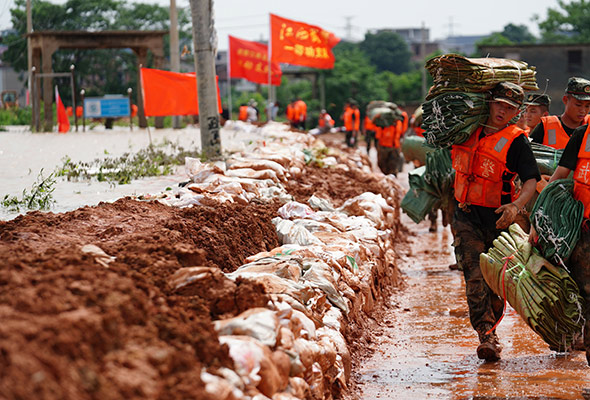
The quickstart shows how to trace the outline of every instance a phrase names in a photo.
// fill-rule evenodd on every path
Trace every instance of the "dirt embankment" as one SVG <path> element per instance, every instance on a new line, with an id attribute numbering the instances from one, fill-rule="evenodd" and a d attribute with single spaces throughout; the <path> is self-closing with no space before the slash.
<path id="1" fill-rule="evenodd" d="M 252 307 L 264 307 L 268 300 L 262 287 L 245 280 L 230 281 L 221 273 L 212 280 L 213 285 L 188 292 L 174 292 L 167 279 L 180 268 L 190 266 L 213 266 L 229 273 L 244 263 L 245 257 L 280 246 L 272 221 L 280 204 L 255 201 L 245 205 L 235 203 L 210 207 L 201 206 L 179 209 L 155 203 L 122 199 L 114 203 L 83 208 L 63 214 L 33 212 L 8 222 L 0 222 L 0 374 L 0 397 L 49 399 L 208 398 L 200 377 L 201 368 L 206 365 L 211 369 L 234 366 L 226 347 L 221 345 L 212 324 L 213 319 L 232 316 Z M 287 189 L 300 201 L 316 192 L 340 206 L 347 198 L 366 191 L 380 192 L 377 180 L 340 172 L 308 167 L 298 181 L 290 182 Z M 367 321 L 351 321 L 350 340 L 359 347 L 371 337 L 361 333 Z M 114 259 L 97 257 L 81 250 L 87 244 L 96 245 Z M 387 281 L 375 284 L 382 291 L 398 277 L 392 273 Z M 108 261 L 106 268 L 96 260 Z"/>

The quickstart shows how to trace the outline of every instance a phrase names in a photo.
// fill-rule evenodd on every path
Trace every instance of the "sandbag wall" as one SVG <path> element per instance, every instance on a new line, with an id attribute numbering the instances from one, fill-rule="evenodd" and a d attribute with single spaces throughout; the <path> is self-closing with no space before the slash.
<path id="1" fill-rule="evenodd" d="M 294 202 L 285 189 L 285 183 L 303 174 L 312 154 L 324 154 L 320 165 L 338 170 L 360 169 L 366 174 L 372 174 L 368 163 L 356 154 L 350 155 L 333 150 L 328 155 L 322 142 L 308 135 L 285 131 L 276 123 L 264 131 L 265 139 L 222 162 L 203 163 L 195 159 L 186 159 L 186 169 L 191 181 L 176 193 L 160 195 L 159 201 L 172 206 L 211 205 L 226 202 L 247 202 L 279 199 L 283 204 L 273 222 L 282 245 L 268 252 L 251 255 L 245 264 L 232 273 L 223 273 L 214 267 L 183 267 L 169 278 L 169 285 L 177 293 L 190 292 L 192 287 L 203 287 L 209 279 L 238 281 L 244 278 L 261 284 L 271 299 L 264 308 L 252 308 L 239 315 L 213 321 L 220 340 L 227 347 L 236 369 L 204 368 L 201 377 L 208 393 L 218 399 L 330 399 L 347 390 L 351 369 L 351 348 L 347 337 L 355 329 L 362 330 L 387 288 L 397 286 L 398 276 L 393 243 L 398 232 L 400 190 L 393 179 L 379 174 L 388 196 L 367 192 L 348 200 L 337 209 L 328 199 L 312 196 L 307 204 Z"/>

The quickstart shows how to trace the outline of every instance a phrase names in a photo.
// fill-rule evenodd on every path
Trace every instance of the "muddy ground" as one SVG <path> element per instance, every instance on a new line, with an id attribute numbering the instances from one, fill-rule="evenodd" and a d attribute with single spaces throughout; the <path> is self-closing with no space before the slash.
<path id="1" fill-rule="evenodd" d="M 214 279 L 215 285 L 186 292 L 174 292 L 168 280 L 175 271 L 186 266 L 214 266 L 225 272 L 234 271 L 250 255 L 277 247 L 279 243 L 272 220 L 280 203 L 255 201 L 246 204 L 216 205 L 179 209 L 152 202 L 142 202 L 126 197 L 113 203 L 104 203 L 61 214 L 34 212 L 0 223 L 0 320 L 0 398 L 21 399 L 55 399 L 208 398 L 200 378 L 201 367 L 205 365 L 211 368 L 233 367 L 226 346 L 220 345 L 211 319 L 233 316 L 249 308 L 264 306 L 268 300 L 263 288 L 247 281 L 230 281 L 220 273 Z M 349 198 L 367 191 L 380 192 L 376 179 L 307 167 L 299 182 L 290 182 L 287 189 L 298 201 L 306 201 L 310 195 L 317 192 L 337 205 Z M 352 348 L 365 348 L 372 336 L 363 334 L 360 329 L 349 331 Z M 83 247 L 88 244 L 97 246 L 107 254 L 98 256 Z"/>

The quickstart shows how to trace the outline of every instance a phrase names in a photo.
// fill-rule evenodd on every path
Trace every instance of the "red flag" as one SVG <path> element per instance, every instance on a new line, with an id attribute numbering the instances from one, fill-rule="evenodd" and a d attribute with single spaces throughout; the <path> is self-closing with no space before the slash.
<path id="1" fill-rule="evenodd" d="M 141 68 L 141 81 L 145 116 L 192 115 L 198 115 L 198 97 L 195 73 L 180 73 L 148 68 Z M 222 108 L 219 92 L 219 87 L 217 84 L 217 89 L 218 109 L 221 114 Z M 215 81 L 218 82 L 217 76 Z"/>
<path id="2" fill-rule="evenodd" d="M 68 116 L 65 107 L 60 98 L 57 86 L 55 86 L 55 94 L 57 109 L 57 113 L 58 133 L 64 133 L 68 132 L 70 128 L 70 124 Z"/>
<path id="3" fill-rule="evenodd" d="M 264 44 L 259 43 L 236 38 L 230 35 L 229 40 L 230 68 L 230 77 L 235 78 L 243 78 L 256 83 L 263 84 L 268 84 L 268 46 Z M 280 86 L 282 73 L 279 62 L 271 62 L 271 85 Z"/>
<path id="4" fill-rule="evenodd" d="M 272 48 L 271 57 L 272 61 L 280 62 L 316 68 L 330 69 L 333 68 L 335 59 L 331 49 L 340 41 L 333 33 L 326 31 L 319 27 L 287 19 L 271 14 L 270 15 L 271 37 L 271 44 Z"/>

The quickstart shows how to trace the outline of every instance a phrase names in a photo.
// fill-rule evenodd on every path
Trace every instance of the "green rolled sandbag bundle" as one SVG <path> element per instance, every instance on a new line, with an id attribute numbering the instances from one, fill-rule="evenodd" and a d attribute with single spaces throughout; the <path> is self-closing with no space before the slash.
<path id="1" fill-rule="evenodd" d="M 496 84 L 502 81 L 508 81 L 519 85 L 527 91 L 538 90 L 535 67 L 529 66 L 526 62 L 499 58 L 469 58 L 456 54 L 445 54 L 428 60 L 425 66 L 433 78 L 433 84 L 426 98 L 428 100 L 433 99 L 443 93 L 454 92 L 460 92 L 479 93 L 491 90 Z"/>
<path id="2" fill-rule="evenodd" d="M 402 210 L 416 223 L 421 222 L 429 212 L 446 206 L 452 192 L 454 177 L 454 173 L 451 160 L 450 151 L 446 149 L 438 149 L 426 155 L 426 165 L 409 172 L 409 181 L 410 189 L 404 197 L 401 204 Z"/>
<path id="3" fill-rule="evenodd" d="M 369 118 L 376 126 L 381 127 L 385 127 L 389 126 L 394 125 L 399 121 L 403 120 L 402 112 L 396 104 L 391 102 L 379 101 L 371 101 L 367 106 L 366 113 Z"/>
<path id="4" fill-rule="evenodd" d="M 438 209 L 442 201 L 432 193 L 425 189 L 424 175 L 427 167 L 423 166 L 410 171 L 408 175 L 410 188 L 402 200 L 401 205 L 402 210 L 416 223 L 421 222 L 430 211 Z"/>
<path id="5" fill-rule="evenodd" d="M 583 302 L 576 284 L 565 269 L 556 267 L 539 255 L 529 242 L 528 236 L 516 223 L 509 227 L 509 232 L 504 232 L 496 239 L 488 252 L 480 254 L 480 265 L 484 279 L 495 293 L 506 300 L 535 332 L 556 351 L 567 351 L 571 349 L 573 340 L 581 334 L 583 325 Z"/>
<path id="6" fill-rule="evenodd" d="M 541 174 L 552 175 L 556 168 L 563 153 L 563 149 L 555 149 L 549 146 L 532 142 L 530 144 L 538 166 Z"/>
<path id="7" fill-rule="evenodd" d="M 583 203 L 573 197 L 574 180 L 562 179 L 549 183 L 538 197 L 531 212 L 530 220 L 538 235 L 538 246 L 543 257 L 558 265 L 565 267 L 565 263 L 571 254 L 580 237 L 584 211 Z"/>
<path id="8" fill-rule="evenodd" d="M 433 147 L 428 145 L 425 138 L 417 135 L 411 136 L 406 136 L 403 141 L 401 145 L 401 150 L 407 162 L 418 161 L 420 165 L 424 165 L 426 161 L 426 155 L 431 152 L 432 152 L 436 149 Z"/>
<path id="9" fill-rule="evenodd" d="M 455 144 L 459 144 L 465 142 L 481 123 L 485 122 L 488 117 L 489 113 L 485 94 L 475 93 L 465 93 L 455 92 L 443 94 L 423 104 L 423 118 L 422 127 L 425 131 L 424 135 L 431 146 L 443 148 L 447 148 Z"/>

